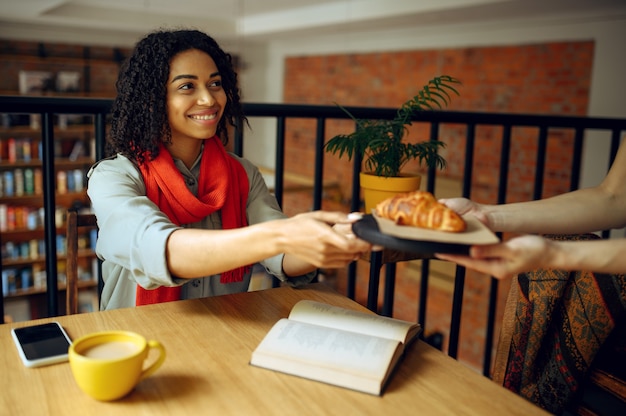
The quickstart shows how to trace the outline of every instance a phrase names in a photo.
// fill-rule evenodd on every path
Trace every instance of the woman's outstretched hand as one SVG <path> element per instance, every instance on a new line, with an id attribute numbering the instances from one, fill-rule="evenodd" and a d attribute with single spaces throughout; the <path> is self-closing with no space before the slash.
<path id="1" fill-rule="evenodd" d="M 526 271 L 543 267 L 548 263 L 548 259 L 553 255 L 553 242 L 542 237 L 530 235 L 524 235 L 502 243 L 480 246 L 476 245 L 471 247 L 469 256 L 437 253 L 436 257 L 440 259 L 454 262 L 462 266 L 490 275 L 499 279 L 507 278 Z"/>
<path id="2" fill-rule="evenodd" d="M 285 220 L 288 239 L 285 252 L 319 268 L 338 268 L 343 267 L 356 260 L 364 253 L 380 248 L 356 237 L 352 232 L 351 226 L 359 217 L 358 213 L 351 214 L 323 211 L 315 211 L 296 215 Z"/>

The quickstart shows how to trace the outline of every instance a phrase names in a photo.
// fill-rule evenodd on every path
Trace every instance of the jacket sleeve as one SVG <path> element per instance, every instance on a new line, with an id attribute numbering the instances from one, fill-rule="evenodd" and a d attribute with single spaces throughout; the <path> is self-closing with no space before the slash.
<path id="1" fill-rule="evenodd" d="M 145 186 L 139 171 L 131 161 L 122 156 L 102 160 L 89 170 L 88 194 L 91 200 L 93 209 L 98 219 L 99 232 L 96 250 L 98 256 L 126 269 L 136 283 L 147 289 L 163 286 L 175 286 L 185 282 L 180 279 L 172 279 L 167 266 L 166 257 L 166 242 L 171 233 L 180 228 L 171 222 L 146 195 Z"/>
<path id="2" fill-rule="evenodd" d="M 250 189 L 247 206 L 247 218 L 250 225 L 272 220 L 287 218 L 278 204 L 274 195 L 270 193 L 263 177 L 256 166 L 246 160 L 233 155 L 238 160 L 241 162 L 248 175 L 250 185 Z M 317 275 L 317 271 L 300 276 L 289 276 L 285 275 L 282 269 L 282 261 L 285 254 L 279 254 L 260 262 L 267 272 L 277 278 L 281 281 L 294 286 L 299 286 L 311 282 Z"/>

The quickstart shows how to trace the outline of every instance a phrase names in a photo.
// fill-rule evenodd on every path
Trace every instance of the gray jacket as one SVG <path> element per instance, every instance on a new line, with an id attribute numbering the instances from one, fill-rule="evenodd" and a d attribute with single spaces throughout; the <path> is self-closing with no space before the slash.
<path id="1" fill-rule="evenodd" d="M 148 289 L 164 286 L 182 285 L 182 299 L 189 299 L 248 291 L 251 275 L 247 273 L 242 282 L 221 284 L 219 275 L 208 276 L 200 279 L 181 279 L 172 276 L 167 268 L 165 252 L 166 242 L 170 234 L 181 227 L 174 225 L 160 209 L 146 197 L 145 187 L 141 174 L 136 165 L 124 156 L 120 155 L 97 162 L 88 173 L 88 194 L 98 221 L 99 233 L 95 252 L 103 261 L 102 270 L 105 283 L 101 299 L 100 310 L 135 306 L 136 284 Z M 285 218 L 274 197 L 269 191 L 259 170 L 248 160 L 231 155 L 242 164 L 248 176 L 250 187 L 246 210 L 247 220 L 250 225 L 270 220 Z M 190 170 L 179 160 L 173 160 L 192 193 L 197 194 L 197 188 L 200 160 L 200 155 Z M 282 270 L 283 253 L 260 262 L 268 272 L 286 283 L 287 279 Z M 219 212 L 215 212 L 200 222 L 184 225 L 189 228 L 221 229 L 221 217 Z M 315 273 L 288 279 L 289 284 L 298 285 L 310 282 L 314 278 Z"/>

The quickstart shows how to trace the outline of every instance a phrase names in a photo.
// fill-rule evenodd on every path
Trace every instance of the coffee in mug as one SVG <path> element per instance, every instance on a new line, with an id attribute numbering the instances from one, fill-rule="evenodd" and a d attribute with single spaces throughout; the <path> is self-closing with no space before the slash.
<path id="1" fill-rule="evenodd" d="M 151 375 L 162 365 L 166 355 L 164 347 L 156 340 L 147 340 L 141 335 L 127 331 L 109 331 L 89 334 L 74 341 L 69 350 L 69 359 L 71 370 L 78 385 L 85 393 L 98 400 L 104 401 L 115 400 L 125 396 L 143 379 Z M 144 363 L 151 349 L 156 349 L 159 353 L 158 358 L 144 369 Z"/>
<path id="2" fill-rule="evenodd" d="M 113 341 L 97 345 L 91 347 L 82 352 L 82 355 L 88 358 L 101 359 L 116 359 L 125 357 L 133 354 L 139 350 L 137 346 L 134 343 L 126 341 Z"/>

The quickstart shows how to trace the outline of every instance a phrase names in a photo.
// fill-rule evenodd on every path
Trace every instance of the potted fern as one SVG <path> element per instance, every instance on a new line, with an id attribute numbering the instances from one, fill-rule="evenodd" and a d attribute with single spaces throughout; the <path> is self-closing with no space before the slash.
<path id="1" fill-rule="evenodd" d="M 350 160 L 356 155 L 360 155 L 363 161 L 363 170 L 360 175 L 361 186 L 364 190 L 366 212 L 370 212 L 378 201 L 388 197 L 388 193 L 394 194 L 419 189 L 421 176 L 402 173 L 402 169 L 410 160 L 417 160 L 420 165 L 442 169 L 446 167 L 446 161 L 437 151 L 446 146 L 443 142 L 429 140 L 415 143 L 405 142 L 408 126 L 412 125 L 412 119 L 417 112 L 441 109 L 450 103 L 452 94 L 459 95 L 455 87 L 461 81 L 448 75 L 442 75 L 432 79 L 413 97 L 402 104 L 393 119 L 373 120 L 356 119 L 347 109 L 339 105 L 354 121 L 356 125 L 355 131 L 349 134 L 343 134 L 332 137 L 325 145 L 326 151 L 341 157 L 345 156 Z M 373 194 L 367 191 L 370 187 L 374 190 Z"/>

